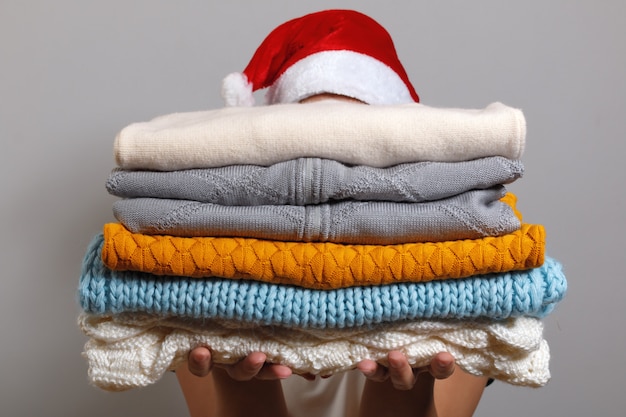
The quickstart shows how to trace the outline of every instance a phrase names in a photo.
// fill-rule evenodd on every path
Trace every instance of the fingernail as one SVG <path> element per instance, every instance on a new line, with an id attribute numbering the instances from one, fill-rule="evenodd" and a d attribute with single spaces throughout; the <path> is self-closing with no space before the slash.
<path id="1" fill-rule="evenodd" d="M 445 364 L 445 366 L 449 366 L 450 365 L 455 361 L 451 358 L 447 358 L 449 359 L 446 359 L 442 361 L 441 360 L 442 364 Z"/>
<path id="2" fill-rule="evenodd" d="M 402 367 L 404 363 L 402 359 L 398 358 L 395 358 L 391 356 L 388 358 L 389 366 L 396 369 L 397 369 Z"/>

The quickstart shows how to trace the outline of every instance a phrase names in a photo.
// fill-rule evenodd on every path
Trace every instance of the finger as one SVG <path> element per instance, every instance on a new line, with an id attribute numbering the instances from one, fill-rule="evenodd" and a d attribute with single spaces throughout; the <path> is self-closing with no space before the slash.
<path id="1" fill-rule="evenodd" d="M 264 380 L 270 380 L 283 379 L 287 378 L 292 375 L 292 371 L 289 367 L 284 365 L 276 364 L 265 363 L 259 371 L 256 376 L 256 378 Z M 313 375 L 313 379 L 315 378 Z"/>
<path id="2" fill-rule="evenodd" d="M 202 346 L 193 349 L 188 356 L 188 368 L 191 373 L 199 377 L 203 377 L 209 374 L 212 366 L 211 353 L 207 347 Z"/>
<path id="3" fill-rule="evenodd" d="M 316 375 L 315 375 L 311 373 L 304 373 L 298 375 L 308 381 L 313 381 L 316 379 Z"/>
<path id="4" fill-rule="evenodd" d="M 405 355 L 398 351 L 392 351 L 388 354 L 389 368 L 389 377 L 394 387 L 399 390 L 408 390 L 412 389 L 416 381 L 416 376 Z"/>
<path id="5" fill-rule="evenodd" d="M 455 359 L 450 353 L 446 352 L 440 352 L 433 358 L 428 369 L 431 375 L 436 379 L 445 379 L 452 375 L 454 371 L 455 367 Z"/>
<path id="6" fill-rule="evenodd" d="M 357 364 L 357 369 L 367 378 L 373 381 L 380 382 L 384 381 L 388 378 L 388 374 L 387 369 L 376 362 L 372 360 L 367 359 L 363 360 Z"/>
<path id="7" fill-rule="evenodd" d="M 228 373 L 232 379 L 239 381 L 248 381 L 256 376 L 262 368 L 265 363 L 266 355 L 259 352 L 253 352 L 237 363 L 226 368 Z"/>

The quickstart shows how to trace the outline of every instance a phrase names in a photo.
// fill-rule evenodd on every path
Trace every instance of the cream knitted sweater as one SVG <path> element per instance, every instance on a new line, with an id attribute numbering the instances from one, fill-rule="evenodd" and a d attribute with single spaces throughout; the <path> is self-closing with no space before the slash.
<path id="1" fill-rule="evenodd" d="M 85 346 L 84 355 L 88 361 L 90 382 L 104 390 L 119 391 L 149 385 L 160 379 L 164 372 L 174 369 L 185 361 L 189 350 L 199 345 L 210 346 L 215 363 L 232 364 L 256 350 L 265 353 L 269 361 L 287 365 L 297 373 L 312 373 L 318 375 L 330 375 L 354 368 L 362 359 L 372 359 L 384 364 L 389 351 L 398 349 L 404 352 L 412 365 L 416 367 L 427 365 L 434 355 L 442 351 L 450 352 L 455 358 L 458 366 L 471 374 L 489 376 L 515 385 L 542 386 L 549 380 L 549 347 L 543 336 L 542 322 L 537 318 L 521 317 L 498 321 L 486 320 L 482 321 L 428 320 L 398 322 L 377 326 L 338 330 L 302 330 L 271 326 L 246 326 L 239 322 L 217 321 L 213 320 L 195 321 L 138 314 L 126 314 L 111 316 L 98 316 L 82 313 L 78 321 L 83 332 L 90 337 Z"/>
<path id="2" fill-rule="evenodd" d="M 164 115 L 147 122 L 131 124 L 118 133 L 114 145 L 114 154 L 119 168 L 169 171 L 243 164 L 268 165 L 301 157 L 316 157 L 330 159 L 350 164 L 386 167 L 406 162 L 427 161 L 464 161 L 496 155 L 519 160 L 525 148 L 526 123 L 523 112 L 500 103 L 493 103 L 483 109 L 436 108 L 417 103 L 383 106 L 364 105 L 332 100 L 327 100 L 306 105 L 292 104 L 252 107 L 234 107 L 211 110 Z"/>

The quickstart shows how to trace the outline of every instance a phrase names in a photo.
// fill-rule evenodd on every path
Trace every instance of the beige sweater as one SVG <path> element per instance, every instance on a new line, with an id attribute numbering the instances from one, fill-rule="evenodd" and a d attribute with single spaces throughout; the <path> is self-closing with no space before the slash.
<path id="1" fill-rule="evenodd" d="M 117 164 L 122 168 L 169 171 L 196 168 L 206 168 L 238 164 L 253 164 L 266 166 L 283 161 L 301 157 L 316 157 L 336 160 L 348 164 L 385 167 L 407 162 L 428 161 L 455 162 L 497 155 L 513 159 L 520 159 L 525 147 L 526 124 L 522 111 L 496 102 L 482 109 L 436 108 L 417 103 L 385 106 L 364 105 L 334 100 L 326 100 L 308 104 L 285 104 L 255 107 L 232 107 L 213 110 L 171 114 L 159 117 L 147 122 L 132 124 L 120 131 L 114 143 L 114 152 Z"/>

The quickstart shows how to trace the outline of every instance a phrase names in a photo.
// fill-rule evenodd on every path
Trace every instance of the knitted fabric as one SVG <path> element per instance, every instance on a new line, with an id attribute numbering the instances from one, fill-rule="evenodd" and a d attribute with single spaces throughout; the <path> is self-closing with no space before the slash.
<path id="1" fill-rule="evenodd" d="M 171 316 L 239 320 L 263 324 L 305 328 L 341 328 L 408 319 L 437 318 L 468 318 L 485 317 L 498 319 L 523 315 L 541 317 L 549 313 L 564 295 L 567 284 L 559 263 L 548 257 L 541 267 L 523 271 L 477 276 L 464 279 L 345 288 L 327 291 L 253 281 L 214 278 L 198 279 L 179 277 L 163 277 L 134 271 L 114 271 L 104 266 L 101 259 L 102 235 L 97 235 L 88 247 L 83 264 L 78 293 L 80 303 L 84 311 L 95 314 L 116 314 L 124 312 L 143 312 Z"/>
<path id="2" fill-rule="evenodd" d="M 267 167 L 255 165 L 233 165 L 216 168 L 167 171 L 124 170 L 119 168 L 113 169 L 105 184 L 109 194 L 125 198 L 147 197 L 189 200 L 224 205 L 303 205 L 318 204 L 349 199 L 360 201 L 392 201 L 414 203 L 442 199 L 474 189 L 484 189 L 499 184 L 511 183 L 523 175 L 523 163 L 518 160 L 511 160 L 501 157 L 487 157 L 463 162 L 422 162 L 402 164 L 386 168 L 376 168 L 362 165 L 349 166 L 333 160 L 314 158 L 301 158 L 278 163 Z"/>
<path id="3" fill-rule="evenodd" d="M 148 122 L 132 124 L 120 131 L 115 140 L 114 153 L 119 168 L 169 171 L 196 168 L 205 168 L 241 164 L 271 165 L 283 161 L 304 157 L 317 157 L 336 160 L 347 164 L 386 167 L 408 162 L 429 161 L 465 161 L 488 156 L 501 156 L 511 159 L 520 159 L 524 150 L 526 129 L 525 120 L 521 111 L 496 102 L 480 110 L 429 107 L 418 103 L 385 106 L 365 105 L 333 100 L 328 100 L 305 104 L 287 104 L 253 107 L 232 107 L 206 111 L 172 114 L 159 117 Z"/>
<path id="4" fill-rule="evenodd" d="M 243 206 L 228 206 L 184 200 L 157 198 L 135 198 L 116 201 L 113 207 L 114 214 L 118 221 L 133 233 L 158 234 L 192 237 L 204 236 L 219 237 L 244 237 L 285 241 L 323 242 L 384 245 L 402 243 L 446 241 L 496 236 L 512 232 L 520 228 L 520 222 L 509 205 L 498 200 L 506 194 L 503 185 L 497 185 L 485 190 L 474 190 L 443 199 L 419 203 L 402 203 L 382 201 L 343 201 L 323 204 L 299 206 L 285 205 Z"/>
<path id="5" fill-rule="evenodd" d="M 215 321 L 188 321 L 144 315 L 97 316 L 82 314 L 79 319 L 80 328 L 91 339 L 85 344 L 84 355 L 88 361 L 90 382 L 105 390 L 118 391 L 149 385 L 161 378 L 164 372 L 175 369 L 185 362 L 189 351 L 199 345 L 210 346 L 214 363 L 233 364 L 255 350 L 265 353 L 269 362 L 285 364 L 296 373 L 311 373 L 317 375 L 329 375 L 351 369 L 364 359 L 373 359 L 385 365 L 388 351 L 401 350 L 414 367 L 426 366 L 437 352 L 448 351 L 455 357 L 456 365 L 470 374 L 492 377 L 515 385 L 542 386 L 549 380 L 549 347 L 542 334 L 543 328 L 540 319 L 524 317 L 502 321 L 424 321 L 402 322 L 369 328 L 344 330 L 296 330 L 273 326 L 252 327 L 238 323 Z"/>
<path id="6" fill-rule="evenodd" d="M 324 242 L 288 242 L 243 238 L 181 237 L 132 233 L 116 222 L 104 225 L 104 244 L 101 258 L 108 268 L 119 271 L 131 270 L 154 274 L 197 278 L 206 277 L 219 277 L 233 279 L 244 279 L 292 285 L 316 289 L 330 289 L 366 285 L 376 285 L 403 282 L 422 282 L 434 280 L 470 277 L 477 274 L 496 273 L 538 267 L 544 262 L 545 232 L 541 225 L 522 224 L 521 229 L 502 236 L 468 240 L 400 244 L 394 245 L 348 245 Z"/>

